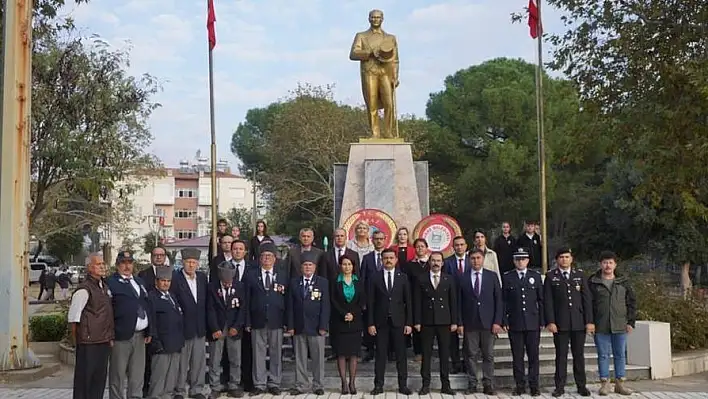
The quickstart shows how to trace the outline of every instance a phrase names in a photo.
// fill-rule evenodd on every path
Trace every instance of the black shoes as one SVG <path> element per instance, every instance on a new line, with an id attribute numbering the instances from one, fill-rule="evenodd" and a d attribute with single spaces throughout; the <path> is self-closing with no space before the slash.
<path id="1" fill-rule="evenodd" d="M 526 392 L 525 388 L 523 387 L 517 387 L 513 389 L 511 394 L 514 396 L 520 396 L 525 394 Z"/>
<path id="2" fill-rule="evenodd" d="M 313 392 L 315 395 L 320 396 L 324 395 L 325 393 L 323 389 L 319 388 L 320 389 L 315 389 Z"/>
<path id="3" fill-rule="evenodd" d="M 382 387 L 375 387 L 369 394 L 373 396 L 381 394 L 384 392 Z"/>
<path id="4" fill-rule="evenodd" d="M 265 394 L 266 392 L 265 390 L 257 388 L 254 388 L 249 394 L 249 396 L 257 396 Z"/>
<path id="5" fill-rule="evenodd" d="M 496 395 L 496 393 L 494 389 L 493 389 L 491 385 L 485 385 L 483 388 L 483 392 L 485 395 L 494 396 Z"/>
<path id="6" fill-rule="evenodd" d="M 241 398 L 244 396 L 244 392 L 242 389 L 238 388 L 237 389 L 233 389 L 228 391 L 228 396 L 234 398 Z"/>
<path id="7" fill-rule="evenodd" d="M 552 396 L 555 397 L 560 397 L 564 395 L 565 394 L 564 389 L 561 389 L 557 388 L 552 392 Z"/>
<path id="8" fill-rule="evenodd" d="M 530 389 L 530 396 L 534 397 L 536 396 L 540 396 L 541 394 L 539 388 L 535 387 L 531 388 Z"/>
<path id="9" fill-rule="evenodd" d="M 408 395 L 407 396 L 412 394 L 412 391 L 406 386 L 399 388 L 398 392 L 404 395 Z"/>
<path id="10" fill-rule="evenodd" d="M 277 387 L 271 387 L 269 388 L 268 389 L 268 393 L 269 393 L 274 396 L 277 396 L 281 394 L 281 389 Z"/>
<path id="11" fill-rule="evenodd" d="M 591 396 L 591 392 L 584 386 L 578 386 L 577 391 L 580 396 L 587 397 Z"/>
<path id="12" fill-rule="evenodd" d="M 426 385 L 422 386 L 418 393 L 419 395 L 424 396 L 422 395 L 427 395 L 430 393 L 430 389 L 429 386 L 424 386 Z"/>
<path id="13" fill-rule="evenodd" d="M 441 390 L 441 394 L 450 395 L 455 395 L 455 391 L 448 385 L 449 386 L 443 386 Z"/>

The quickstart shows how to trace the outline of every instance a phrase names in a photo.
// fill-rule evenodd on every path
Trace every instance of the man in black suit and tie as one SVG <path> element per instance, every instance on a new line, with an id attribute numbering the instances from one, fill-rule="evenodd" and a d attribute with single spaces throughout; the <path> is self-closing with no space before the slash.
<path id="1" fill-rule="evenodd" d="M 494 384 L 494 360 L 493 351 L 496 335 L 502 332 L 503 308 L 501 285 L 495 272 L 483 268 L 484 258 L 484 251 L 476 248 L 469 252 L 470 268 L 459 281 L 460 312 L 458 332 L 465 340 L 465 359 L 467 363 L 468 387 L 466 394 L 473 395 L 477 392 L 477 364 L 481 353 L 483 377 L 483 394 L 488 395 L 495 395 Z"/>
<path id="2" fill-rule="evenodd" d="M 457 236 L 453 238 L 453 245 L 454 253 L 445 260 L 444 272 L 455 278 L 456 285 L 459 287 L 460 278 L 462 277 L 469 267 L 467 251 L 468 247 L 464 236 Z M 460 342 L 465 340 L 456 331 L 451 333 L 450 351 L 451 363 L 451 374 L 457 374 L 466 369 L 466 365 L 461 361 Z"/>
<path id="3" fill-rule="evenodd" d="M 286 261 L 287 263 L 288 276 L 284 276 L 288 278 L 287 283 L 293 278 L 299 277 L 302 275 L 301 268 L 301 253 L 308 251 L 313 251 L 316 255 L 316 264 L 319 268 L 321 264 L 321 260 L 323 253 L 321 249 L 314 246 L 314 231 L 310 228 L 301 228 L 299 235 L 300 244 L 294 246 L 290 250 Z"/>
<path id="4" fill-rule="evenodd" d="M 457 330 L 458 311 L 457 288 L 453 277 L 442 272 L 444 257 L 440 251 L 431 253 L 429 260 L 430 272 L 425 274 L 421 274 L 416 282 L 417 286 L 413 287 L 414 317 L 414 329 L 420 333 L 422 349 L 422 364 L 421 368 L 422 386 L 418 395 L 426 395 L 430 394 L 431 366 L 434 339 L 437 338 L 440 362 L 441 394 L 455 395 L 455 392 L 451 389 L 449 377 L 450 369 L 449 355 L 450 339 L 450 333 Z"/>
<path id="5" fill-rule="evenodd" d="M 397 255 L 393 249 L 388 248 L 382 251 L 382 259 L 384 270 L 370 277 L 368 293 L 368 333 L 376 338 L 376 354 L 374 388 L 371 392 L 371 396 L 383 393 L 384 378 L 389 344 L 395 348 L 399 390 L 401 394 L 408 395 L 412 393 L 407 384 L 407 360 L 405 344 L 405 336 L 410 335 L 412 331 L 412 300 L 408 277 L 396 269 Z"/>
<path id="6" fill-rule="evenodd" d="M 334 231 L 334 246 L 323 256 L 321 264 L 317 271 L 318 275 L 326 279 L 333 284 L 336 280 L 340 272 L 339 267 L 339 260 L 342 256 L 346 255 L 354 261 L 354 273 L 358 275 L 361 279 L 360 270 L 359 257 L 356 252 L 346 247 L 347 237 L 347 232 L 343 229 L 339 228 Z"/>
<path id="7" fill-rule="evenodd" d="M 239 331 L 241 350 L 241 375 L 240 379 L 242 387 L 245 392 L 250 392 L 253 388 L 252 365 L 253 353 L 252 355 L 251 333 L 244 329 Z M 244 277 L 249 273 L 251 273 L 257 268 L 246 261 L 247 249 L 245 241 L 236 239 L 231 244 L 230 254 L 232 258 L 231 261 L 235 269 L 234 284 L 245 283 Z M 228 384 L 230 377 L 230 363 L 228 357 L 228 351 L 224 351 L 222 362 L 223 373 L 222 374 L 223 384 Z"/>
<path id="8" fill-rule="evenodd" d="M 156 277 L 156 269 L 160 267 L 170 267 L 165 265 L 167 257 L 165 248 L 158 246 L 151 251 L 151 266 L 144 269 L 139 272 L 138 275 L 143 281 L 146 289 L 149 293 L 152 291 L 157 290 L 155 283 Z M 145 359 L 146 363 L 145 368 L 144 379 L 143 396 L 148 398 L 149 388 L 149 383 L 151 376 L 151 370 L 152 354 L 150 350 L 146 350 L 145 354 Z"/>
<path id="9" fill-rule="evenodd" d="M 537 223 L 532 221 L 527 221 L 524 227 L 525 231 L 517 238 L 516 242 L 517 248 L 525 248 L 529 255 L 529 261 L 528 268 L 535 270 L 540 270 L 542 263 L 542 246 L 546 243 L 542 243 L 540 236 L 536 232 Z"/>
<path id="10" fill-rule="evenodd" d="M 386 236 L 382 231 L 377 231 L 372 234 L 372 238 L 374 249 L 375 250 L 365 255 L 362 259 L 360 276 L 365 287 L 369 287 L 368 280 L 370 277 L 378 275 L 383 269 L 384 265 L 383 266 L 382 252 L 385 248 Z M 365 333 L 363 337 L 363 344 L 366 349 L 366 355 L 361 359 L 365 362 L 369 362 L 375 358 L 375 352 L 376 338 L 373 336 Z M 368 310 L 366 310 L 364 316 L 366 319 Z M 389 347 L 389 351 L 393 350 Z"/>
<path id="11" fill-rule="evenodd" d="M 543 286 L 540 273 L 528 268 L 529 262 L 529 251 L 525 248 L 519 248 L 514 254 L 515 269 L 504 274 L 503 281 L 503 299 L 505 307 L 503 325 L 508 331 L 513 363 L 513 375 L 517 387 L 511 393 L 516 396 L 523 395 L 526 391 L 526 377 L 524 367 L 524 353 L 528 359 L 528 382 L 531 396 L 540 396 L 539 381 L 539 355 L 540 331 L 545 324 L 543 297 Z"/>

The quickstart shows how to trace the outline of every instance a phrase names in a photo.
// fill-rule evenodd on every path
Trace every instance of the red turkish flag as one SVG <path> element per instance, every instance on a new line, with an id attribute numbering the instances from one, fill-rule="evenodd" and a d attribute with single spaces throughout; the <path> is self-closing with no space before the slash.
<path id="1" fill-rule="evenodd" d="M 208 0 L 208 8 L 207 27 L 208 33 L 209 51 L 213 50 L 216 45 L 215 24 L 216 20 L 213 0 Z"/>
<path id="2" fill-rule="evenodd" d="M 537 4 L 537 0 L 529 0 L 528 9 L 528 23 L 530 30 L 530 36 L 534 39 L 538 38 L 539 35 L 542 34 L 542 26 L 540 21 L 540 17 Z"/>

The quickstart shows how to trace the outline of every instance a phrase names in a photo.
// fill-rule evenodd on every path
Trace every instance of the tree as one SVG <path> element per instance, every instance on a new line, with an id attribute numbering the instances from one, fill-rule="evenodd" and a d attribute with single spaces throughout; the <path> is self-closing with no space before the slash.
<path id="1" fill-rule="evenodd" d="M 110 203 L 128 198 L 130 192 L 139 186 L 139 180 L 132 185 L 123 185 L 117 190 L 117 183 L 125 180 L 127 176 L 138 176 L 157 167 L 159 162 L 146 151 L 152 139 L 146 120 L 159 104 L 151 102 L 151 97 L 160 89 L 155 79 L 147 74 L 138 78 L 128 75 L 125 69 L 129 60 L 127 53 L 110 49 L 98 40 L 75 39 L 71 37 L 74 31 L 68 27 L 65 33 L 45 34 L 35 43 L 33 61 L 31 168 L 32 176 L 30 222 L 31 230 L 46 236 L 65 229 L 70 230 L 88 224 L 97 226 L 118 217 Z M 46 224 L 48 211 L 72 217 L 59 226 Z"/>
<path id="2" fill-rule="evenodd" d="M 149 232 L 142 237 L 142 249 L 145 254 L 151 254 L 153 249 L 154 249 L 158 246 L 160 242 L 160 238 L 157 234 L 153 232 Z"/>
<path id="3" fill-rule="evenodd" d="M 232 208 L 224 215 L 219 217 L 227 220 L 230 226 L 234 227 L 238 227 L 240 230 L 240 238 L 247 241 L 253 234 L 251 224 L 252 214 L 251 210 L 244 208 Z"/>
<path id="4" fill-rule="evenodd" d="M 457 218 L 464 230 L 480 227 L 495 227 L 503 220 L 519 223 L 525 220 L 538 219 L 538 177 L 534 66 L 521 60 L 495 59 L 459 71 L 445 79 L 445 90 L 431 95 L 426 108 L 428 119 L 437 126 L 421 137 L 416 147 L 426 148 L 423 159 L 429 160 L 432 180 L 449 198 L 439 210 Z M 550 167 L 548 171 L 548 201 L 553 203 L 556 184 L 562 168 L 577 161 L 568 155 L 567 135 L 574 130 L 579 117 L 578 94 L 569 81 L 544 77 L 546 117 L 547 157 Z"/>
<path id="5" fill-rule="evenodd" d="M 704 172 L 708 159 L 708 83 L 706 71 L 708 67 L 708 10 L 703 2 L 694 0 L 684 1 L 663 0 L 650 2 L 635 0 L 616 2 L 593 0 L 582 2 L 567 0 L 549 0 L 549 4 L 563 11 L 567 31 L 547 38 L 555 47 L 555 58 L 550 67 L 565 73 L 581 90 L 583 110 L 605 125 L 605 129 L 587 132 L 592 138 L 599 137 L 610 142 L 614 157 L 622 164 L 627 165 L 638 177 L 631 190 L 626 206 L 643 210 L 636 221 L 643 223 L 653 236 L 647 246 L 660 249 L 666 259 L 683 265 L 685 276 L 691 263 L 708 262 L 708 242 L 704 224 L 708 218 L 708 175 Z"/>
<path id="6" fill-rule="evenodd" d="M 339 104 L 334 101 L 331 86 L 317 87 L 302 85 L 293 91 L 288 99 L 262 109 L 249 111 L 245 122 L 239 125 L 232 137 L 232 152 L 243 161 L 242 171 L 256 170 L 258 183 L 268 195 L 271 210 L 277 220 L 290 220 L 307 221 L 310 226 L 331 231 L 333 199 L 331 172 L 334 163 L 346 161 L 350 143 L 366 133 L 366 122 L 362 110 Z M 281 231 L 293 233 L 289 228 Z"/>
<path id="7" fill-rule="evenodd" d="M 56 257 L 64 263 L 68 262 L 75 256 L 79 255 L 83 250 L 83 238 L 78 230 L 70 231 L 66 230 L 52 235 L 47 238 L 46 241 L 48 253 Z"/>

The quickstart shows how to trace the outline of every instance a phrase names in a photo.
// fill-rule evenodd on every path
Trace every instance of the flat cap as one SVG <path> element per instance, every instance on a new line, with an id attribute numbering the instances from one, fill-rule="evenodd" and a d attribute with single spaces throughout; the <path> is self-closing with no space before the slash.
<path id="1" fill-rule="evenodd" d="M 158 266 L 156 267 L 155 268 L 155 278 L 158 280 L 171 280 L 172 278 L 173 271 L 172 267 L 166 266 Z"/>
<path id="2" fill-rule="evenodd" d="M 218 274 L 220 281 L 232 281 L 235 277 L 236 271 L 236 267 L 229 261 L 224 261 L 219 264 L 217 268 Z"/>
<path id="3" fill-rule="evenodd" d="M 311 250 L 309 251 L 303 251 L 300 256 L 301 260 L 301 264 L 307 263 L 308 262 L 316 264 L 317 262 L 318 254 Z"/>
<path id="4" fill-rule="evenodd" d="M 263 243 L 259 248 L 261 254 L 266 253 L 264 252 L 269 252 L 275 255 L 277 255 L 278 252 L 276 246 L 272 243 Z"/>
<path id="5" fill-rule="evenodd" d="M 183 261 L 188 259 L 199 260 L 200 258 L 201 252 L 199 249 L 193 248 L 185 248 L 181 250 L 181 256 Z"/>

